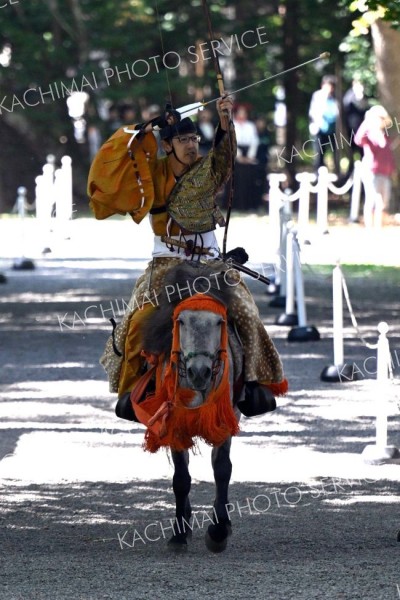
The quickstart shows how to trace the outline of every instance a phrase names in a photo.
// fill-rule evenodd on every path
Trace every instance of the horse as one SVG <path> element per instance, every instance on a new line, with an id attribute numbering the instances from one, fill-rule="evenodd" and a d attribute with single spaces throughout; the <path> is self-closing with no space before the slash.
<path id="1" fill-rule="evenodd" d="M 243 355 L 240 341 L 227 317 L 231 296 L 232 282 L 228 282 L 226 266 L 222 263 L 221 272 L 201 264 L 185 263 L 172 268 L 166 276 L 163 291 L 158 298 L 158 307 L 142 327 L 143 348 L 147 357 L 157 357 L 152 368 L 156 375 L 155 392 L 146 395 L 145 401 L 131 401 L 138 419 L 148 426 L 145 439 L 145 448 L 153 452 L 162 447 L 170 448 L 174 469 L 172 485 L 176 503 L 174 532 L 168 543 L 169 549 L 185 550 L 193 528 L 190 523 L 192 513 L 189 497 L 191 478 L 189 471 L 189 451 L 200 437 L 212 446 L 212 464 L 216 490 L 213 511 L 214 517 L 205 534 L 206 548 L 215 553 L 224 551 L 232 528 L 228 510 L 228 491 L 232 468 L 230 457 L 231 438 L 238 433 L 240 414 L 236 404 L 243 398 Z"/>

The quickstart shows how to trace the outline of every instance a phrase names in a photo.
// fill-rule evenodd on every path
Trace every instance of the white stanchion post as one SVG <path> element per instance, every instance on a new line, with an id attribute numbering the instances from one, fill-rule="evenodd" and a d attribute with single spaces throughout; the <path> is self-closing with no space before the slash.
<path id="1" fill-rule="evenodd" d="M 271 245 L 279 256 L 280 244 L 280 210 L 282 203 L 282 192 L 280 188 L 280 183 L 286 181 L 286 175 L 279 173 L 273 173 L 268 176 L 269 182 L 269 233 L 271 241 Z"/>
<path id="2" fill-rule="evenodd" d="M 359 218 L 361 192 L 362 176 L 361 178 L 362 168 L 361 161 L 357 160 L 354 164 L 353 180 L 353 184 L 351 196 L 350 216 L 349 217 L 350 222 L 358 222 Z"/>
<path id="3" fill-rule="evenodd" d="M 317 227 L 322 234 L 328 233 L 328 187 L 330 182 L 338 180 L 336 174 L 329 173 L 327 167 L 322 166 L 318 169 L 317 200 Z"/>
<path id="4" fill-rule="evenodd" d="M 317 341 L 320 339 L 320 335 L 317 329 L 313 326 L 308 326 L 307 321 L 306 306 L 305 302 L 304 285 L 300 255 L 300 248 L 296 233 L 294 230 L 292 234 L 293 256 L 293 263 L 295 283 L 298 321 L 298 326 L 291 329 L 287 338 L 289 342 Z"/>
<path id="5" fill-rule="evenodd" d="M 344 361 L 343 323 L 343 304 L 342 281 L 342 274 L 339 264 L 333 270 L 332 280 L 333 300 L 333 345 L 334 365 L 339 366 L 343 365 Z"/>
<path id="6" fill-rule="evenodd" d="M 376 388 L 377 392 L 376 403 L 377 407 L 376 416 L 376 443 L 365 447 L 362 453 L 364 459 L 368 464 L 400 463 L 400 452 L 395 446 L 388 446 L 388 425 L 387 421 L 389 413 L 389 408 L 387 395 L 388 393 L 389 376 L 391 368 L 391 358 L 388 338 L 387 334 L 389 330 L 389 325 L 385 322 L 379 322 L 378 327 L 379 335 L 377 345 L 377 375 L 376 380 L 377 384 Z"/>
<path id="7" fill-rule="evenodd" d="M 295 313 L 294 284 L 294 269 L 293 240 L 293 232 L 288 230 L 286 241 L 286 298 L 286 315 L 292 315 Z"/>
<path id="8" fill-rule="evenodd" d="M 20 225 L 20 234 L 21 238 L 20 242 L 21 252 L 21 257 L 13 263 L 13 270 L 33 270 L 35 266 L 32 260 L 26 258 L 25 253 L 25 207 L 27 200 L 27 188 L 21 185 L 17 190 L 17 208 Z"/>
<path id="9" fill-rule="evenodd" d="M 69 223 L 72 218 L 72 208 L 73 204 L 72 199 L 72 177 L 71 158 L 65 155 L 61 160 L 62 168 L 55 170 L 54 191 L 56 206 L 56 220 L 58 236 L 67 239 L 69 235 L 68 227 Z"/>
<path id="10" fill-rule="evenodd" d="M 44 210 L 48 213 L 48 218 L 51 219 L 52 215 L 53 208 L 55 204 L 54 186 L 55 172 L 56 168 L 55 164 L 56 160 L 54 155 L 49 154 L 46 158 L 47 161 L 42 170 L 43 174 L 43 193 L 45 200 L 43 201 L 45 206 Z"/>
<path id="11" fill-rule="evenodd" d="M 67 156 L 63 156 L 61 160 L 62 170 L 63 175 L 64 195 L 64 207 L 65 215 L 67 220 L 71 220 L 73 212 L 73 195 L 72 172 L 72 161 L 71 157 Z"/>
<path id="12" fill-rule="evenodd" d="M 292 204 L 288 197 L 290 194 L 291 190 L 285 190 L 285 197 L 283 205 L 280 212 L 281 218 L 281 233 L 280 256 L 280 278 L 281 276 L 280 295 L 282 298 L 286 298 L 287 278 L 286 279 L 287 263 L 287 241 L 288 229 L 292 220 Z"/>
<path id="13" fill-rule="evenodd" d="M 277 290 L 279 290 L 283 279 L 282 276 L 282 262 L 281 241 L 282 243 L 281 212 L 283 194 L 279 185 L 287 179 L 286 175 L 279 173 L 272 173 L 268 175 L 269 185 L 269 234 L 271 247 L 275 256 L 275 278 L 273 283 L 270 287 L 273 293 Z M 275 298 L 272 302 L 274 303 Z"/>
<path id="14" fill-rule="evenodd" d="M 295 235 L 293 237 L 293 251 L 294 269 L 295 281 L 296 297 L 297 305 L 298 325 L 301 327 L 305 327 L 307 324 L 306 306 L 305 305 L 304 288 L 301 265 L 300 260 L 300 251 L 299 247 L 298 242 Z"/>
<path id="15" fill-rule="evenodd" d="M 280 216 L 280 244 L 279 257 L 277 257 L 275 271 L 275 290 L 277 293 L 268 305 L 281 308 L 286 306 L 287 272 L 287 237 L 288 225 L 291 221 L 292 217 L 291 202 L 289 198 L 291 190 L 287 189 L 282 197 L 283 202 L 280 208 L 279 214 Z"/>
<path id="16" fill-rule="evenodd" d="M 64 225 L 65 219 L 64 206 L 63 199 L 64 201 L 63 188 L 63 174 L 61 169 L 56 169 L 54 176 L 54 187 L 53 185 L 55 199 L 56 221 L 56 226 L 57 236 L 62 237 L 65 232 Z"/>
<path id="17" fill-rule="evenodd" d="M 50 245 L 51 223 L 51 218 L 53 199 L 52 200 L 53 188 L 53 183 L 51 178 L 51 188 L 49 184 L 48 168 L 52 169 L 50 165 L 45 165 L 43 169 L 44 174 L 35 178 L 36 187 L 35 188 L 35 202 L 36 216 L 39 233 L 39 238 L 44 245 L 42 249 L 42 255 L 51 252 Z"/>
<path id="18" fill-rule="evenodd" d="M 294 275 L 294 266 L 293 243 L 293 232 L 289 228 L 287 233 L 286 254 L 286 295 L 285 312 L 277 317 L 276 324 L 290 326 L 297 325 L 298 319 L 295 310 L 295 298 Z"/>
<path id="19" fill-rule="evenodd" d="M 377 346 L 377 376 L 378 388 L 383 397 L 379 399 L 379 403 L 376 420 L 376 445 L 385 448 L 387 445 L 387 426 L 388 408 L 385 396 L 385 389 L 387 385 L 389 376 L 390 354 L 389 343 L 386 335 L 389 329 L 387 322 L 382 322 L 378 324 L 378 330 L 379 334 Z"/>
<path id="20" fill-rule="evenodd" d="M 310 203 L 311 183 L 315 181 L 316 177 L 313 173 L 304 172 L 296 175 L 296 180 L 300 183 L 299 198 L 298 221 L 298 236 L 305 241 L 309 227 L 309 209 Z"/>
<path id="21" fill-rule="evenodd" d="M 333 346 L 334 364 L 324 367 L 320 376 L 320 380 L 328 382 L 338 382 L 343 383 L 361 379 L 359 369 L 356 369 L 354 363 L 344 363 L 343 317 L 343 285 L 342 280 L 343 276 L 339 261 L 333 270 L 332 277 L 333 324 Z"/>

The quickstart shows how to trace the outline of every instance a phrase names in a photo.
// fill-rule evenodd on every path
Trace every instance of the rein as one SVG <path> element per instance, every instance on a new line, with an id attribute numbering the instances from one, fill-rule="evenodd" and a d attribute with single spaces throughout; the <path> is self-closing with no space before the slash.
<path id="1" fill-rule="evenodd" d="M 179 378 L 186 378 L 186 365 L 187 361 L 197 356 L 204 356 L 212 360 L 213 387 L 215 384 L 215 377 L 219 374 L 223 361 L 228 361 L 227 354 L 228 339 L 227 332 L 227 321 L 226 310 L 222 303 L 209 296 L 202 294 L 196 294 L 178 304 L 173 313 L 173 341 L 171 353 L 171 363 L 177 364 L 176 365 Z M 188 352 L 185 356 L 180 349 L 180 344 L 179 315 L 185 310 L 197 310 L 214 312 L 220 315 L 223 319 L 222 323 L 220 348 L 213 354 L 206 351 Z"/>

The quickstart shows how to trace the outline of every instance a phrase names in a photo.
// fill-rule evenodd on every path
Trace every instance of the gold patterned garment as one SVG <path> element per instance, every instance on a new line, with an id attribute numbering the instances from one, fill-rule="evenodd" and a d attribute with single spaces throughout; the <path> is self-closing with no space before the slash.
<path id="1" fill-rule="evenodd" d="M 204 233 L 215 229 L 217 224 L 224 227 L 225 223 L 222 213 L 215 202 L 216 194 L 223 184 L 230 177 L 232 161 L 236 155 L 236 139 L 233 126 L 230 125 L 229 136 L 226 132 L 222 138 L 206 156 L 195 163 L 187 174 L 178 181 L 169 195 L 167 201 L 167 211 L 169 215 L 186 233 Z"/>
<path id="2" fill-rule="evenodd" d="M 179 235 L 181 230 L 202 233 L 213 230 L 220 217 L 215 201 L 216 194 L 230 175 L 232 159 L 236 154 L 236 139 L 232 123 L 229 136 L 217 127 L 213 149 L 204 157 L 199 157 L 193 166 L 176 182 L 168 158 L 157 159 L 151 166 L 154 189 L 154 200 L 150 216 L 152 228 L 156 236 Z M 117 392 L 120 396 L 131 389 L 138 379 L 143 368 L 143 360 L 140 355 L 142 348 L 140 325 L 157 308 L 156 298 L 163 285 L 166 273 L 183 259 L 173 257 L 169 258 L 154 258 L 142 276 L 138 279 L 129 304 L 130 309 L 107 342 L 105 351 L 100 361 L 109 376 L 110 391 Z M 243 345 L 245 357 L 245 380 L 269 384 L 283 382 L 283 373 L 280 358 L 260 318 L 257 307 L 246 285 L 242 281 L 233 288 L 234 296 L 229 315 L 235 323 Z M 225 265 L 220 261 L 208 260 L 207 264 L 214 266 L 219 273 Z M 166 229 L 171 215 L 173 219 L 171 229 Z M 165 211 L 162 207 L 167 207 L 170 214 Z"/>
<path id="3" fill-rule="evenodd" d="M 150 217 L 153 232 L 158 236 L 166 236 L 167 232 L 167 224 L 171 216 L 173 220 L 169 231 L 169 235 L 179 235 L 181 230 L 202 233 L 215 229 L 216 223 L 223 225 L 223 216 L 215 202 L 216 195 L 231 174 L 231 153 L 236 157 L 236 139 L 233 125 L 231 123 L 229 136 L 219 128 L 216 129 L 213 148 L 205 157 L 199 157 L 189 170 L 176 181 L 167 157 L 158 159 L 153 171 L 154 193 L 154 202 Z M 167 211 L 159 212 L 165 206 Z"/>
<path id="4" fill-rule="evenodd" d="M 140 333 L 140 324 L 157 306 L 156 299 L 164 283 L 165 274 L 182 260 L 178 258 L 156 258 L 151 262 L 142 276 L 138 279 L 129 304 L 133 311 L 127 313 L 115 330 L 115 341 L 117 348 L 123 356 L 118 358 L 113 349 L 112 337 L 108 341 L 101 362 L 108 374 L 110 383 L 110 391 L 117 392 L 120 396 L 131 389 L 139 377 L 143 366 L 143 359 L 139 356 L 142 349 Z M 249 290 L 244 282 L 240 281 L 236 286 L 232 287 L 233 297 L 229 315 L 235 323 L 243 345 L 245 360 L 245 380 L 263 383 L 279 383 L 284 379 L 282 366 L 278 353 L 260 318 L 258 309 Z M 218 272 L 224 269 L 223 261 L 213 260 L 206 263 Z"/>

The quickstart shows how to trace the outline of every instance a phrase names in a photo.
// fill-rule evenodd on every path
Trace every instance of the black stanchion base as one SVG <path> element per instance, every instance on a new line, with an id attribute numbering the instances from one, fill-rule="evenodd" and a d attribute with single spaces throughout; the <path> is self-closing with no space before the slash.
<path id="1" fill-rule="evenodd" d="M 296 314 L 289 314 L 283 313 L 276 318 L 275 323 L 279 325 L 292 326 L 294 326 L 298 324 L 298 318 Z"/>
<path id="2" fill-rule="evenodd" d="M 16 261 L 14 262 L 13 266 L 13 270 L 33 270 L 35 269 L 35 265 L 33 261 L 29 259 L 23 258 Z"/>
<path id="3" fill-rule="evenodd" d="M 346 363 L 343 365 L 333 365 L 325 367 L 321 373 L 320 378 L 321 380 L 326 382 L 343 383 L 352 381 L 356 381 L 364 379 L 362 374 L 356 364 L 350 363 Z"/>
<path id="4" fill-rule="evenodd" d="M 320 341 L 320 335 L 317 329 L 313 326 L 299 326 L 291 329 L 288 335 L 287 340 L 291 342 Z"/>
<path id="5" fill-rule="evenodd" d="M 372 444 L 365 447 L 362 453 L 363 461 L 368 464 L 380 465 L 381 464 L 400 464 L 400 452 L 396 447 L 392 446 L 377 446 L 376 444 Z"/>
<path id="6" fill-rule="evenodd" d="M 277 308 L 285 308 L 286 304 L 286 296 L 276 296 L 269 302 L 269 306 Z"/>

